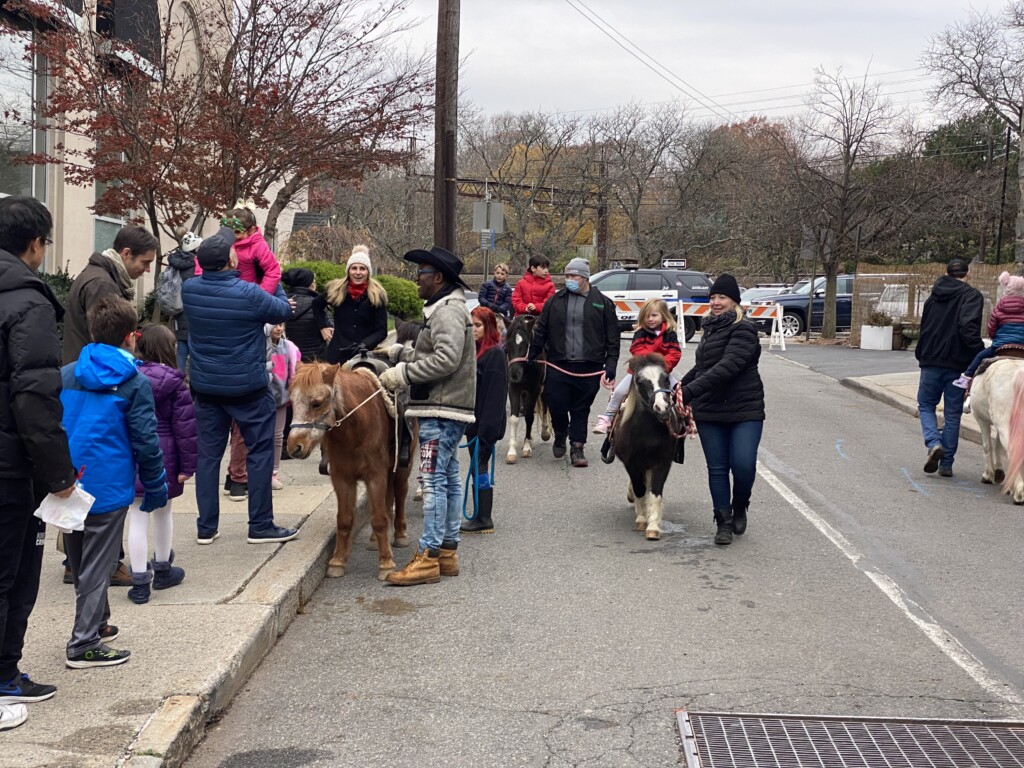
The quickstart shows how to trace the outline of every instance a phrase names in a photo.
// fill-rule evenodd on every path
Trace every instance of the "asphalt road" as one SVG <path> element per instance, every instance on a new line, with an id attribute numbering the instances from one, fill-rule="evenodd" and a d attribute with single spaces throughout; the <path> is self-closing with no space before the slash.
<path id="1" fill-rule="evenodd" d="M 633 531 L 621 464 L 573 470 L 543 447 L 534 458 L 498 470 L 494 536 L 464 537 L 461 577 L 402 590 L 377 583 L 375 554 L 357 545 L 345 578 L 326 581 L 187 765 L 193 768 L 289 768 L 295 766 L 672 766 L 679 761 L 674 709 L 918 717 L 1024 719 L 1024 661 L 1020 652 L 1024 593 L 1024 515 L 990 486 L 980 486 L 981 447 L 963 442 L 951 480 L 922 474 L 924 453 L 917 420 L 841 387 L 834 379 L 876 372 L 856 350 L 793 346 L 785 357 L 767 353 L 761 358 L 769 409 L 748 533 L 728 548 L 716 547 L 703 458 L 695 440 L 685 466 L 673 468 L 665 498 L 666 536 L 652 544 Z M 418 505 L 412 505 L 411 531 L 420 526 Z"/>

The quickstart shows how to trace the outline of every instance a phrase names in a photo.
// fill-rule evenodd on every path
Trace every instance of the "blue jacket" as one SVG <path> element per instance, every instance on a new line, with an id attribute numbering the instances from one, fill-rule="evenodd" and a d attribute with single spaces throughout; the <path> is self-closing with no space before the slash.
<path id="1" fill-rule="evenodd" d="M 490 309 L 496 313 L 508 317 L 512 316 L 512 299 L 513 289 L 506 280 L 500 287 L 494 279 L 484 282 L 478 294 L 478 300 L 480 305 Z"/>
<path id="2" fill-rule="evenodd" d="M 1000 325 L 992 339 L 992 347 L 998 347 L 1007 344 L 1024 345 L 1024 323 L 1015 322 L 1011 322 Z"/>
<path id="3" fill-rule="evenodd" d="M 274 295 L 269 294 L 258 285 L 241 280 L 238 271 L 227 270 L 215 272 L 204 272 L 199 276 L 184 283 L 182 287 L 183 308 L 189 324 L 190 384 L 195 393 L 216 398 L 241 398 L 267 392 L 266 339 L 263 324 L 284 322 L 291 317 L 291 308 L 282 289 L 278 286 Z"/>
<path id="4" fill-rule="evenodd" d="M 85 469 L 79 484 L 96 499 L 89 514 L 103 514 L 128 506 L 134 501 L 136 467 L 145 488 L 157 488 L 166 481 L 163 459 L 158 437 L 153 394 L 148 378 L 139 375 L 136 361 L 125 351 L 109 345 L 92 343 L 83 348 L 77 361 L 61 368 L 63 387 L 61 398 L 64 410 L 63 420 L 74 466 Z"/>

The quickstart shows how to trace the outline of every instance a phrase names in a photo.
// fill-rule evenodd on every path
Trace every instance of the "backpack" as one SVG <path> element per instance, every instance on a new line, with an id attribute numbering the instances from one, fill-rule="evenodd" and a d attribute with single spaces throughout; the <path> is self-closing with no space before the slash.
<path id="1" fill-rule="evenodd" d="M 182 279 L 179 271 L 172 267 L 166 267 L 158 276 L 155 285 L 156 301 L 163 313 L 172 318 L 182 313 L 183 309 L 182 296 Z"/>

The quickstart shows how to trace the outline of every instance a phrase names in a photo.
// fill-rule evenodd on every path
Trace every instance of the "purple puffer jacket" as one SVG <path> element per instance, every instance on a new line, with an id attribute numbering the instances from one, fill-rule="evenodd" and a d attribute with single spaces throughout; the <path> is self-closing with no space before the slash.
<path id="1" fill-rule="evenodd" d="M 183 494 L 183 485 L 177 481 L 179 473 L 190 477 L 195 474 L 198 453 L 196 420 L 193 403 L 182 372 L 159 363 L 143 362 L 138 369 L 150 382 L 155 402 L 158 438 L 163 454 L 169 492 L 168 497 L 172 499 Z M 143 496 L 143 486 L 136 477 L 136 496 Z"/>

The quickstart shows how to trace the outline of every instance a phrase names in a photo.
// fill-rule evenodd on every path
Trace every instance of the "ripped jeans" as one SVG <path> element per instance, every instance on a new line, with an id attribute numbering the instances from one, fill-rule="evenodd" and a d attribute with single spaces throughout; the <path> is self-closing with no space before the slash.
<path id="1" fill-rule="evenodd" d="M 434 418 L 420 418 L 419 423 L 420 474 L 422 478 L 424 523 L 422 536 L 419 541 L 419 549 L 438 549 L 443 541 L 459 541 L 462 510 L 462 489 L 457 449 L 464 435 L 467 424 L 448 419 Z"/>

